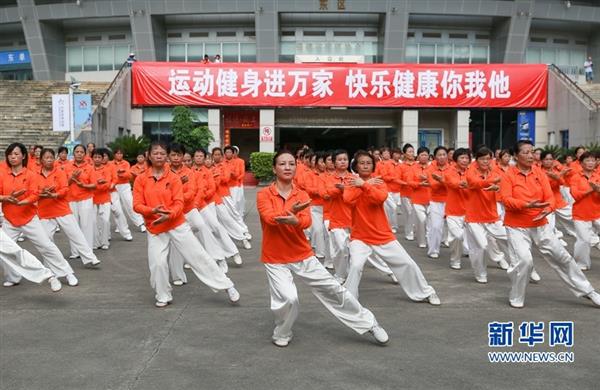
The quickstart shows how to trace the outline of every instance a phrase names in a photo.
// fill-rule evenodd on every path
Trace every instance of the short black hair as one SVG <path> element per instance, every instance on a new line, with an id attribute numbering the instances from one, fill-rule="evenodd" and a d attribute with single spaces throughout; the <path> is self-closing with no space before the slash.
<path id="1" fill-rule="evenodd" d="M 229 150 L 233 153 L 235 152 L 234 148 L 230 145 L 228 145 L 223 148 L 223 152 L 225 152 Z"/>
<path id="2" fill-rule="evenodd" d="M 436 156 L 438 152 L 442 150 L 446 152 L 447 153 L 448 153 L 448 149 L 446 147 L 442 146 L 439 146 L 434 149 L 433 156 Z"/>
<path id="3" fill-rule="evenodd" d="M 471 150 L 467 148 L 459 148 L 454 151 L 453 158 L 454 161 L 457 162 L 459 157 L 463 155 L 467 155 L 471 161 L 472 155 Z"/>
<path id="4" fill-rule="evenodd" d="M 591 158 L 589 157 L 596 158 L 595 154 L 589 151 L 585 151 L 579 158 L 579 162 L 583 163 L 582 162 L 587 158 Z"/>
<path id="5" fill-rule="evenodd" d="M 534 144 L 529 140 L 519 140 L 515 145 L 513 149 L 513 153 L 515 156 L 519 154 L 521 147 L 525 145 L 531 145 L 533 148 Z"/>
<path id="6" fill-rule="evenodd" d="M 287 154 L 291 155 L 294 159 L 295 161 L 295 157 L 292 153 L 292 152 L 287 149 L 281 149 L 277 151 L 274 156 L 272 162 L 273 167 L 275 167 L 277 162 L 277 159 L 282 155 Z"/>
<path id="7" fill-rule="evenodd" d="M 63 146 L 61 146 L 60 148 L 59 146 L 57 153 L 59 154 L 63 152 L 67 152 L 68 154 L 68 148 Z"/>
<path id="8" fill-rule="evenodd" d="M 41 152 L 40 153 L 40 157 L 47 153 L 51 153 L 54 158 L 56 155 L 54 150 L 50 148 L 43 148 Z"/>
<path id="9" fill-rule="evenodd" d="M 362 156 L 367 156 L 371 159 L 373 166 L 373 172 L 375 171 L 376 163 L 374 156 L 370 153 L 364 150 L 358 150 L 354 155 L 354 156 L 351 163 L 351 168 L 353 172 L 357 172 L 358 158 Z"/>
<path id="10" fill-rule="evenodd" d="M 185 146 L 179 143 L 171 143 L 169 153 L 173 152 L 175 153 L 184 155 L 185 153 Z"/>
<path id="11" fill-rule="evenodd" d="M 13 152 L 18 147 L 23 155 L 23 166 L 26 167 L 28 162 L 28 154 L 27 149 L 25 145 L 21 143 L 11 143 L 7 148 L 5 152 L 5 159 L 6 163 L 10 166 L 9 162 L 8 161 L 8 155 Z"/>
<path id="12" fill-rule="evenodd" d="M 475 154 L 475 158 L 477 159 L 481 157 L 488 156 L 493 157 L 493 153 L 492 150 L 484 146 L 478 149 Z"/>
<path id="13" fill-rule="evenodd" d="M 430 152 L 430 151 L 428 147 L 422 146 L 418 148 L 417 153 L 417 157 L 420 154 L 426 152 L 429 156 Z"/>
<path id="14" fill-rule="evenodd" d="M 413 148 L 414 149 L 413 145 L 409 143 L 405 143 L 402 149 L 403 154 L 404 153 L 406 153 L 409 148 Z"/>

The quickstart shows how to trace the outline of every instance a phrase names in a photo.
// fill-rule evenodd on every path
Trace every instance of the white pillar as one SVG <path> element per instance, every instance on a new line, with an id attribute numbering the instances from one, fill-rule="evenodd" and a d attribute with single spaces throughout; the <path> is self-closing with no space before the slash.
<path id="1" fill-rule="evenodd" d="M 221 147 L 221 134 L 220 113 L 220 109 L 208 109 L 208 127 L 212 134 L 214 139 L 209 146 L 209 150 L 215 147 Z"/>
<path id="2" fill-rule="evenodd" d="M 456 115 L 456 122 L 455 126 L 456 130 L 455 134 L 454 145 L 455 148 L 469 148 L 469 130 L 470 110 L 457 110 Z M 447 144 L 450 145 L 450 143 Z"/>
<path id="3" fill-rule="evenodd" d="M 143 109 L 139 109 L 133 108 L 130 115 L 131 121 L 130 119 L 131 127 L 130 125 L 131 135 L 138 136 L 144 135 L 143 134 Z"/>
<path id="4" fill-rule="evenodd" d="M 259 152 L 274 152 L 275 146 L 275 109 L 261 109 L 259 116 Z"/>
<path id="5" fill-rule="evenodd" d="M 542 148 L 548 145 L 548 134 L 547 111 L 545 110 L 535 110 L 535 144 L 536 148 Z"/>
<path id="6" fill-rule="evenodd" d="M 409 143 L 413 145 L 417 150 L 418 146 L 418 130 L 419 114 L 418 110 L 404 110 L 402 113 L 402 144 Z"/>

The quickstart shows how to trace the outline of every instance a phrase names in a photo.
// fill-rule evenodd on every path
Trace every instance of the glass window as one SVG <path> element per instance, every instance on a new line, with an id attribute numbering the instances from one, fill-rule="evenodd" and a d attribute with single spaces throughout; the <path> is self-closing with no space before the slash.
<path id="1" fill-rule="evenodd" d="M 78 72 L 82 71 L 82 47 L 71 47 L 67 49 L 67 68 L 69 72 Z"/>
<path id="2" fill-rule="evenodd" d="M 488 47 L 486 46 L 472 46 L 471 49 L 471 63 L 477 64 L 482 63 L 488 63 Z"/>
<path id="3" fill-rule="evenodd" d="M 454 45 L 454 63 L 459 64 L 464 64 L 469 63 L 470 51 L 470 47 L 467 45 Z"/>
<path id="4" fill-rule="evenodd" d="M 120 69 L 123 64 L 127 59 L 129 55 L 130 52 L 128 44 L 124 46 L 115 46 L 114 54 L 115 60 L 115 69 Z"/>
<path id="5" fill-rule="evenodd" d="M 280 42 L 280 54 L 279 61 L 282 62 L 292 63 L 295 61 L 296 47 L 296 42 L 282 42 L 284 41 Z"/>
<path id="6" fill-rule="evenodd" d="M 114 51 L 112 46 L 106 47 L 99 47 L 99 70 L 113 70 L 114 62 Z"/>
<path id="7" fill-rule="evenodd" d="M 543 50 L 542 48 L 542 63 L 549 64 L 555 63 L 556 59 L 555 58 L 555 49 L 548 49 L 544 48 Z"/>
<path id="8" fill-rule="evenodd" d="M 99 58 L 98 57 L 98 47 L 83 47 L 83 71 L 97 71 L 98 69 Z"/>
<path id="9" fill-rule="evenodd" d="M 436 62 L 439 63 L 445 63 L 447 64 L 452 63 L 452 44 L 438 44 L 437 47 L 437 55 Z"/>
<path id="10" fill-rule="evenodd" d="M 240 61 L 243 62 L 256 62 L 256 44 L 252 43 L 241 43 L 240 46 Z"/>
<path id="11" fill-rule="evenodd" d="M 528 48 L 526 52 L 526 63 L 542 63 L 541 60 L 541 48 Z"/>
<path id="12" fill-rule="evenodd" d="M 223 43 L 222 56 L 223 62 L 239 62 L 239 44 L 237 43 Z"/>
<path id="13" fill-rule="evenodd" d="M 186 60 L 185 55 L 185 44 L 169 44 L 168 49 L 169 47 L 169 61 L 179 61 L 183 62 Z"/>
<path id="14" fill-rule="evenodd" d="M 558 49 L 557 51 L 558 53 L 556 61 L 557 66 L 558 65 L 568 65 L 570 64 L 569 57 L 569 50 L 567 49 Z"/>
<path id="15" fill-rule="evenodd" d="M 417 63 L 418 61 L 418 52 L 417 45 L 412 44 L 406 45 L 405 60 L 408 63 Z"/>
<path id="16" fill-rule="evenodd" d="M 586 58 L 586 54 L 584 51 L 578 50 L 571 50 L 570 57 L 570 65 L 575 66 L 582 67 L 584 62 Z"/>
<path id="17" fill-rule="evenodd" d="M 421 44 L 419 50 L 419 63 L 435 63 L 435 45 L 425 45 Z"/>
<path id="18" fill-rule="evenodd" d="M 223 54 L 221 51 L 221 44 L 205 44 L 205 49 L 204 54 L 207 54 L 212 60 L 216 54 L 220 54 L 223 60 Z"/>
<path id="19" fill-rule="evenodd" d="M 200 61 L 203 59 L 204 51 L 204 45 L 201 43 L 197 44 L 188 44 L 187 49 L 187 61 L 189 62 L 196 61 Z"/>

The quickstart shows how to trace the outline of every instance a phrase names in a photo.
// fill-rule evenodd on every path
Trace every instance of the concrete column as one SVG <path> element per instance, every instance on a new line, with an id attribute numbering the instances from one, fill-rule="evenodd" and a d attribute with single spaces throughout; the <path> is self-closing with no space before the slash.
<path id="1" fill-rule="evenodd" d="M 274 152 L 275 148 L 275 109 L 261 109 L 259 119 L 259 152 Z"/>
<path id="2" fill-rule="evenodd" d="M 455 138 L 453 141 L 453 146 L 456 148 L 469 148 L 469 130 L 470 110 L 456 110 L 456 120 L 455 127 L 456 131 L 455 134 Z M 450 145 L 450 143 L 447 144 Z"/>
<path id="3" fill-rule="evenodd" d="M 408 8 L 408 2 L 399 0 L 390 0 L 386 12 L 383 26 L 383 53 L 379 53 L 379 55 L 383 54 L 383 63 L 399 63 L 404 61 L 409 17 Z"/>
<path id="4" fill-rule="evenodd" d="M 508 19 L 501 20 L 495 23 L 492 30 L 490 45 L 490 63 L 522 63 L 525 59 L 525 52 L 528 41 L 534 5 L 534 0 L 515 0 L 513 8 L 513 15 Z"/>
<path id="5" fill-rule="evenodd" d="M 221 147 L 221 125 L 220 120 L 221 116 L 220 109 L 208 109 L 208 127 L 212 134 L 214 139 L 209 146 L 209 150 L 215 147 Z"/>
<path id="6" fill-rule="evenodd" d="M 136 54 L 136 59 L 144 61 L 166 61 L 166 33 L 164 25 L 164 17 L 160 16 L 151 16 L 148 2 L 141 0 L 135 0 L 131 2 L 130 16 L 130 20 L 132 35 L 134 42 L 134 50 Z"/>
<path id="7" fill-rule="evenodd" d="M 255 26 L 256 36 L 257 62 L 278 62 L 279 56 L 279 28 L 278 1 L 274 0 L 256 0 L 256 9 Z"/>
<path id="8" fill-rule="evenodd" d="M 130 124 L 131 135 L 135 136 L 139 136 L 143 135 L 143 109 L 135 108 L 131 110 L 131 117 L 130 115 L 131 121 L 130 119 L 131 126 Z"/>
<path id="9" fill-rule="evenodd" d="M 548 145 L 548 131 L 547 110 L 535 110 L 535 144 L 536 148 L 539 147 L 543 148 Z"/>
<path id="10" fill-rule="evenodd" d="M 419 114 L 419 110 L 403 110 L 402 115 L 401 140 L 402 144 L 411 143 L 417 150 L 418 146 L 418 136 Z"/>

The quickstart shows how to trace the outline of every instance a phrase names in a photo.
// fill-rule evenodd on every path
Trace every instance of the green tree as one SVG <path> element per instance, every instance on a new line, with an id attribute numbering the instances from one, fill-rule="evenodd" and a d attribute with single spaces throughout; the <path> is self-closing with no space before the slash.
<path id="1" fill-rule="evenodd" d="M 135 160 L 138 154 L 144 152 L 150 146 L 150 141 L 144 135 L 137 137 L 134 135 L 123 135 L 125 136 L 118 137 L 112 142 L 108 143 L 108 145 L 113 151 L 117 148 L 123 149 L 124 157 L 125 159 L 131 162 Z"/>
<path id="2" fill-rule="evenodd" d="M 196 115 L 190 108 L 183 106 L 177 106 L 173 108 L 172 114 L 173 116 L 171 127 L 174 141 L 184 145 L 188 149 L 193 150 L 200 147 L 207 148 L 210 143 L 214 138 L 207 126 L 197 126 L 198 120 Z"/>

